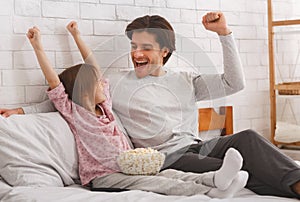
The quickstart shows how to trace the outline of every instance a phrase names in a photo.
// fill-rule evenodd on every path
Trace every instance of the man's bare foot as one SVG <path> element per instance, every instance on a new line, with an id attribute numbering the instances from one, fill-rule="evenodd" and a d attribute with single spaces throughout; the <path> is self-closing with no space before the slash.
<path id="1" fill-rule="evenodd" d="M 292 190 L 296 193 L 300 195 L 300 181 L 296 182 L 296 183 L 292 185 Z"/>

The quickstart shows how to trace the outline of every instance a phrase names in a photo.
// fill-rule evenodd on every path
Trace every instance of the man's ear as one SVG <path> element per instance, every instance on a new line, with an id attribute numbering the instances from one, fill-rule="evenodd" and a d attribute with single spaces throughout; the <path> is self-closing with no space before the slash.
<path id="1" fill-rule="evenodd" d="M 163 55 L 163 57 L 166 57 L 170 51 L 169 50 L 167 47 L 163 47 L 162 49 Z"/>

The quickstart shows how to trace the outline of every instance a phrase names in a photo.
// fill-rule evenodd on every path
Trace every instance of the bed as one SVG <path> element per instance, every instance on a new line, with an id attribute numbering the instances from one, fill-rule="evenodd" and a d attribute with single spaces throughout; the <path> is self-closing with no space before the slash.
<path id="1" fill-rule="evenodd" d="M 297 199 L 293 199 L 270 196 L 260 196 L 255 194 L 248 189 L 244 189 L 230 199 L 212 199 L 205 195 L 185 196 L 167 196 L 144 191 L 108 192 L 94 192 L 78 184 L 78 173 L 76 149 L 73 136 L 67 124 L 57 112 L 40 114 L 14 115 L 7 119 L 0 118 L 0 176 L 0 201 L 9 202 L 30 202 L 34 201 L 41 202 L 55 201 L 55 202 L 98 201 L 145 201 L 169 202 L 178 201 L 183 202 L 195 201 L 199 202 L 210 201 L 222 201 L 245 202 L 249 201 L 280 202 L 298 201 Z M 232 111 L 226 109 L 220 116 L 212 109 L 204 109 L 205 113 L 199 110 L 200 122 L 205 116 L 209 121 L 209 125 L 208 129 L 216 129 L 216 126 L 212 124 L 217 122 L 215 117 L 220 117 L 221 128 L 225 129 L 225 136 L 228 124 L 232 126 L 232 120 L 231 124 L 226 121 L 227 117 L 232 118 Z"/>

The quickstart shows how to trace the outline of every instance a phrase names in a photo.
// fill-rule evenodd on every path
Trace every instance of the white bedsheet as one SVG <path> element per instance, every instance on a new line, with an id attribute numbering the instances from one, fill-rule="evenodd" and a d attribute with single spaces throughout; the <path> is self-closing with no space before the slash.
<path id="1" fill-rule="evenodd" d="M 78 185 L 74 185 L 67 187 L 21 187 L 15 187 L 13 188 L 0 181 L 0 201 L 3 202 L 72 202 L 81 202 L 85 201 L 90 202 L 99 202 L 103 201 L 122 202 L 131 202 L 135 201 L 142 202 L 173 202 L 175 201 L 186 202 L 246 202 L 295 202 L 300 201 L 296 199 L 283 198 L 271 196 L 259 196 L 248 190 L 244 189 L 233 198 L 227 199 L 212 199 L 205 195 L 196 195 L 187 197 L 183 196 L 167 196 L 153 193 L 149 192 L 139 191 L 130 191 L 117 193 L 99 192 L 92 192 Z"/>

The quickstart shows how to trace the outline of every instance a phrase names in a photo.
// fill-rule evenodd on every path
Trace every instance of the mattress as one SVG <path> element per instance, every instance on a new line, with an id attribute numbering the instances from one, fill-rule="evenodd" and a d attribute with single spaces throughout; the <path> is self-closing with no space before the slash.
<path id="1" fill-rule="evenodd" d="M 109 201 L 118 202 L 131 202 L 135 201 L 144 202 L 172 202 L 176 201 L 185 202 L 216 202 L 214 201 L 223 202 L 251 202 L 255 201 L 270 202 L 295 202 L 299 200 L 293 199 L 270 196 L 260 196 L 255 194 L 248 189 L 244 189 L 239 192 L 234 198 L 226 199 L 213 199 L 205 195 L 183 196 L 167 196 L 138 190 L 122 192 L 93 192 L 89 190 L 78 185 L 73 185 L 66 187 L 26 187 L 22 186 L 16 187 L 11 187 L 4 183 L 5 182 L 0 181 L 0 202 L 33 202 L 31 201 L 39 202 L 80 202 L 84 201 L 93 202 Z"/>

